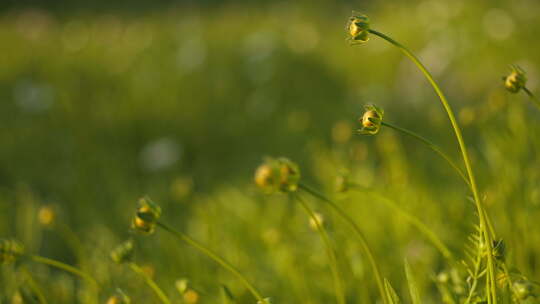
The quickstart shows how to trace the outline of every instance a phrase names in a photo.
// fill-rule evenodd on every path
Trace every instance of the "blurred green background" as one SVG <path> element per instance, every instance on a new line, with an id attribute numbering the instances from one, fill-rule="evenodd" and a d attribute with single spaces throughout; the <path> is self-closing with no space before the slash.
<path id="1" fill-rule="evenodd" d="M 304 181 L 336 198 L 358 221 L 375 252 L 384 274 L 407 300 L 402 259 L 409 259 L 426 300 L 437 303 L 439 297 L 432 278 L 449 265 L 421 234 L 380 202 L 364 193 L 334 194 L 333 180 L 345 170 L 355 182 L 379 191 L 425 222 L 461 258 L 466 240 L 477 220 L 465 186 L 450 168 L 426 147 L 387 128 L 374 137 L 356 136 L 357 120 L 367 102 L 384 107 L 386 120 L 425 135 L 459 161 L 459 153 L 449 122 L 431 87 L 406 57 L 375 36 L 365 45 L 349 46 L 344 28 L 352 9 L 370 15 L 372 26 L 410 47 L 421 58 L 441 84 L 460 120 L 483 194 L 498 233 L 508 244 L 508 263 L 532 278 L 540 279 L 540 157 L 540 112 L 523 94 L 511 95 L 502 88 L 501 77 L 509 72 L 508 64 L 518 64 L 528 72 L 528 88 L 538 93 L 540 58 L 540 2 L 532 0 L 500 1 L 427 1 L 311 2 L 229 1 L 183 2 L 51 2 L 3 2 L 0 9 L 0 237 L 18 237 L 30 251 L 88 269 L 104 286 L 101 302 L 119 286 L 138 303 L 156 303 L 155 297 L 140 278 L 108 260 L 109 250 L 131 235 L 128 228 L 138 198 L 147 194 L 162 205 L 164 220 L 224 255 L 276 303 L 328 303 L 334 301 L 331 277 L 324 249 L 300 207 L 283 195 L 263 196 L 252 184 L 253 171 L 265 156 L 286 156 L 300 164 Z M 160 232 L 138 242 L 136 261 L 152 271 L 156 280 L 176 303 L 182 303 L 174 281 L 185 277 L 200 294 L 200 303 L 217 303 L 220 284 L 226 284 L 243 304 L 255 302 L 237 280 L 192 249 Z M 305 196 L 324 217 L 333 239 L 338 245 L 350 303 L 376 303 L 376 285 L 359 246 L 347 227 L 319 202 Z M 47 288 L 46 295 L 52 303 L 85 303 L 81 282 L 67 274 L 32 264 L 37 280 Z M 2 268 L 0 303 L 10 303 L 16 284 L 13 268 Z M 40 226 L 38 215 L 42 206 L 53 206 L 56 215 L 54 228 Z"/>

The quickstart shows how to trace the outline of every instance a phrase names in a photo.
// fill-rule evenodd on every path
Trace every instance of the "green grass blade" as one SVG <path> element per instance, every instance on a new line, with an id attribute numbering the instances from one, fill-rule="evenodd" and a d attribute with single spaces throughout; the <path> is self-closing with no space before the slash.
<path id="1" fill-rule="evenodd" d="M 405 259 L 404 261 L 406 277 L 407 279 L 409 290 L 411 296 L 411 300 L 412 304 L 420 304 L 422 303 L 418 290 L 416 282 L 414 278 L 409 264 L 407 260 Z"/>
<path id="2" fill-rule="evenodd" d="M 384 282 L 385 290 L 388 301 L 391 304 L 401 304 L 401 302 L 398 296 L 388 280 L 385 277 Z"/>
<path id="3" fill-rule="evenodd" d="M 223 304 L 235 304 L 236 302 L 232 293 L 226 285 L 222 285 L 221 288 L 221 299 Z"/>

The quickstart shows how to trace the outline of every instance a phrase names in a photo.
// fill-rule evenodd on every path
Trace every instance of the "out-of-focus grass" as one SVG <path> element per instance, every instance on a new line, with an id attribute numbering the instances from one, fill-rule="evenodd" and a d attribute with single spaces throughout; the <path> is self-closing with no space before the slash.
<path id="1" fill-rule="evenodd" d="M 475 221 L 474 207 L 467 199 L 468 193 L 452 170 L 423 146 L 388 129 L 370 138 L 355 136 L 356 120 L 365 103 L 374 102 L 385 108 L 385 118 L 433 139 L 458 160 L 458 151 L 442 109 L 430 87 L 412 65 L 395 50 L 375 39 L 362 46 L 348 47 L 342 30 L 351 9 L 363 10 L 359 7 L 277 4 L 264 8 L 228 6 L 215 10 L 190 8 L 132 16 L 117 14 L 56 16 L 40 10 L 5 11 L 0 17 L 0 236 L 17 236 L 30 250 L 71 263 L 78 263 L 77 255 L 58 229 L 45 229 L 38 224 L 37 213 L 40 206 L 54 204 L 59 210 L 57 221 L 70 227 L 83 244 L 86 258 L 81 261 L 106 287 L 104 294 L 119 286 L 139 302 L 153 301 L 153 296 L 136 276 L 108 261 L 108 250 L 128 236 L 128 227 L 137 197 L 148 194 L 161 204 L 167 221 L 212 247 L 240 268 L 265 294 L 280 303 L 327 303 L 333 301 L 331 276 L 322 246 L 299 207 L 280 196 L 264 197 L 251 186 L 253 170 L 264 155 L 285 155 L 298 162 L 307 181 L 331 192 L 334 176 L 346 168 L 356 182 L 383 192 L 434 230 L 459 256 Z M 431 1 L 408 3 L 370 5 L 368 11 L 374 28 L 389 32 L 418 52 L 443 86 L 461 121 L 481 187 L 499 235 L 509 244 L 509 263 L 533 278 L 539 279 L 540 228 L 534 221 L 540 214 L 540 114 L 523 96 L 506 94 L 499 78 L 507 72 L 507 64 L 518 63 L 528 72 L 530 89 L 538 91 L 540 21 L 537 1 L 520 1 L 502 4 Z M 444 268 L 444 260 L 416 230 L 374 198 L 359 192 L 336 197 L 356 219 L 372 245 L 385 275 L 404 296 L 406 288 L 402 262 L 405 256 L 413 267 L 422 296 L 438 299 L 431 277 Z M 206 258 L 161 233 L 141 241 L 136 260 L 154 270 L 156 282 L 174 299 L 179 298 L 173 282 L 186 277 L 200 291 L 203 304 L 217 301 L 221 282 L 229 286 L 243 304 L 253 302 L 241 285 Z M 369 303 L 377 297 L 373 278 L 347 226 L 320 205 L 314 205 L 326 218 L 331 235 L 339 246 L 350 301 Z M 51 302 L 72 303 L 80 283 L 65 274 L 35 266 L 36 280 L 45 286 Z M 13 282 L 9 269 L 2 269 L 2 294 L 8 298 Z"/>

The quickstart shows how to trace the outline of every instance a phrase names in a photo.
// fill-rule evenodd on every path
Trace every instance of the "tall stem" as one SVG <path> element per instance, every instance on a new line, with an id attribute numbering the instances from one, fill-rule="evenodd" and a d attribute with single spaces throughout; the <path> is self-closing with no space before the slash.
<path id="1" fill-rule="evenodd" d="M 171 304 L 171 302 L 162 290 L 150 276 L 142 269 L 136 264 L 134 263 L 128 263 L 129 267 L 136 273 L 140 275 L 144 278 L 146 283 L 154 292 L 163 304 Z"/>
<path id="2" fill-rule="evenodd" d="M 414 54 L 401 44 L 389 37 L 377 31 L 369 29 L 369 32 L 380 37 L 395 46 L 414 62 L 427 79 L 434 89 L 447 113 L 457 139 L 465 165 L 480 221 L 480 226 L 483 231 L 485 241 L 488 252 L 487 256 L 488 268 L 488 278 L 487 282 L 490 292 L 487 297 L 489 303 L 497 304 L 497 294 L 495 282 L 495 267 L 492 252 L 492 239 L 495 237 L 490 235 L 486 222 L 486 214 L 480 200 L 476 182 L 467 150 L 461 131 L 454 114 L 444 94 L 430 73 Z"/>
<path id="3" fill-rule="evenodd" d="M 457 165 L 456 163 L 437 146 L 427 139 L 416 133 L 412 131 L 405 129 L 393 124 L 385 122 L 381 122 L 382 125 L 386 126 L 403 133 L 414 138 L 418 140 L 427 146 L 444 159 L 460 176 L 467 185 L 470 186 L 470 183 L 468 179 L 461 169 Z"/>
<path id="4" fill-rule="evenodd" d="M 523 87 L 523 89 L 526 93 L 532 100 L 539 109 L 540 109 L 540 101 L 527 87 Z"/>
<path id="5" fill-rule="evenodd" d="M 299 188 L 309 193 L 315 197 L 325 202 L 332 208 L 352 227 L 359 239 L 362 247 L 367 257 L 373 272 L 380 295 L 382 300 L 384 304 L 388 304 L 388 302 L 385 290 L 380 272 L 373 254 L 369 246 L 365 237 L 358 226 L 352 218 L 335 203 L 331 200 L 325 196 L 307 186 L 303 184 L 299 184 Z"/>
<path id="6" fill-rule="evenodd" d="M 168 232 L 172 234 L 182 241 L 184 241 L 204 254 L 237 277 L 244 285 L 253 295 L 260 303 L 266 303 L 266 302 L 261 295 L 255 288 L 236 268 L 212 251 L 183 233 L 179 232 L 165 224 L 161 222 L 158 222 L 157 225 Z"/>
<path id="7" fill-rule="evenodd" d="M 304 200 L 298 195 L 294 195 L 294 198 L 299 201 L 302 206 L 308 215 L 316 225 L 316 228 L 320 235 L 327 249 L 328 255 L 330 262 L 330 266 L 334 280 L 335 289 L 337 302 L 342 304 L 346 304 L 345 299 L 343 286 L 342 279 L 340 275 L 336 254 L 329 237 L 325 229 L 321 224 L 316 216 L 314 212 Z"/>
<path id="8" fill-rule="evenodd" d="M 88 274 L 74 267 L 56 260 L 51 259 L 44 257 L 36 255 L 27 256 L 34 262 L 40 263 L 54 267 L 65 271 L 73 274 L 85 280 L 91 284 L 97 289 L 99 285 L 95 279 Z"/>

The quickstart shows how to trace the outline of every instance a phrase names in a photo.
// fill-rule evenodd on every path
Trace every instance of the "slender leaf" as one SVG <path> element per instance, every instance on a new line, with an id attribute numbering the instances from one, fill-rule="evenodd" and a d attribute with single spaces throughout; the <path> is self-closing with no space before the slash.
<path id="1" fill-rule="evenodd" d="M 406 258 L 404 262 L 405 266 L 405 271 L 411 297 L 412 304 L 421 304 L 421 301 L 416 282 L 414 278 L 409 264 Z"/>
<path id="2" fill-rule="evenodd" d="M 384 281 L 385 289 L 388 300 L 390 304 L 400 304 L 401 302 L 395 291 L 388 280 L 385 277 Z"/>

